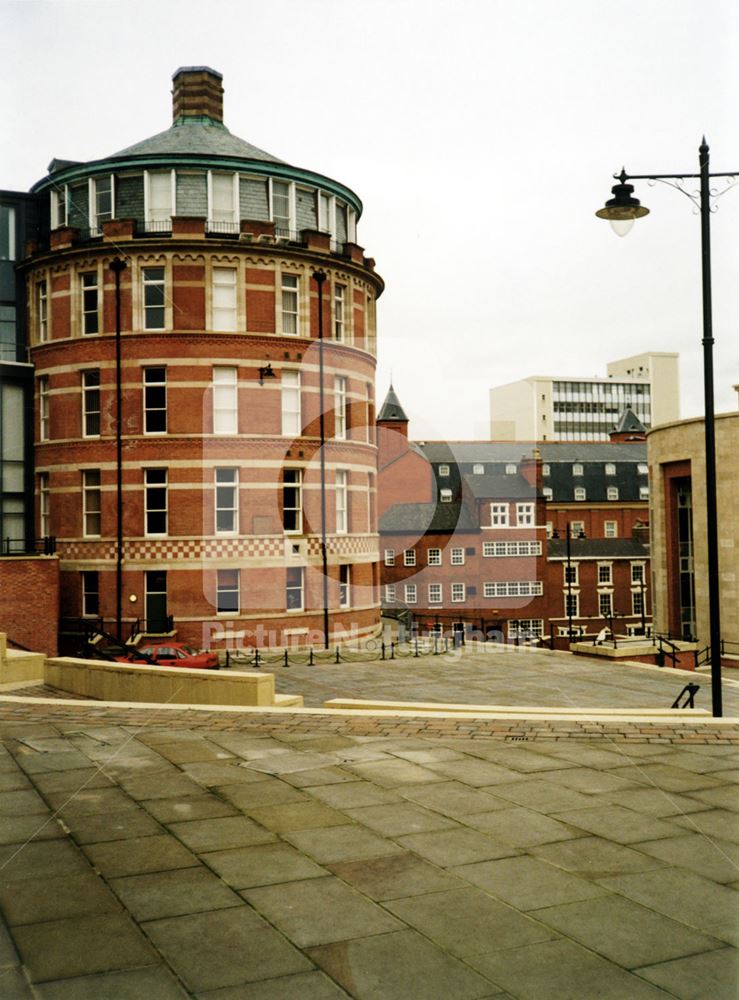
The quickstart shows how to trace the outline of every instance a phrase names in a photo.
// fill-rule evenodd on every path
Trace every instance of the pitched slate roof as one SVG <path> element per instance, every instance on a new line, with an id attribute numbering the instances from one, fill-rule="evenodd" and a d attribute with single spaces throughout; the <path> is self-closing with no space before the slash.
<path id="1" fill-rule="evenodd" d="M 568 462 L 618 462 L 629 461 L 637 463 L 646 461 L 647 447 L 645 442 L 622 443 L 602 442 L 506 442 L 472 441 L 422 441 L 418 443 L 431 463 L 459 463 L 494 462 L 518 463 L 524 458 L 530 458 L 537 447 L 544 463 Z"/>
<path id="2" fill-rule="evenodd" d="M 380 519 L 380 533 L 414 533 L 419 535 L 436 532 L 471 531 L 479 530 L 469 510 L 465 505 L 457 503 L 446 504 L 424 503 L 394 504 Z"/>
<path id="3" fill-rule="evenodd" d="M 283 163 L 286 162 L 232 134 L 223 124 L 205 120 L 193 120 L 181 119 L 166 130 L 123 149 L 106 158 L 114 159 L 155 155 L 201 155 L 235 157 L 241 159 Z"/>
<path id="4" fill-rule="evenodd" d="M 479 475 L 469 474 L 464 477 L 465 486 L 476 499 L 535 499 L 536 489 L 520 474 L 497 474 Z"/>
<path id="5" fill-rule="evenodd" d="M 408 418 L 391 384 L 376 420 L 379 421 L 395 421 L 408 422 Z"/>
<path id="6" fill-rule="evenodd" d="M 649 547 L 636 539 L 630 538 L 572 538 L 570 545 L 571 559 L 615 559 L 620 558 L 645 559 L 649 558 Z M 565 538 L 547 540 L 547 559 L 567 559 L 567 543 Z"/>
<path id="7" fill-rule="evenodd" d="M 639 419 L 630 407 L 626 407 L 614 429 L 617 433 L 632 433 L 645 434 L 646 430 L 645 426 Z"/>

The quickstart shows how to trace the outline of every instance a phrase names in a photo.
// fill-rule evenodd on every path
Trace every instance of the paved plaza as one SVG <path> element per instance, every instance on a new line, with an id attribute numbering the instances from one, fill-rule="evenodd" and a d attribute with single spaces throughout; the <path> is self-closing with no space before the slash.
<path id="1" fill-rule="evenodd" d="M 739 991 L 739 795 L 739 732 L 736 725 L 657 723 L 497 725 L 483 720 L 380 719 L 343 714 L 196 711 L 0 698 L 0 996 L 5 1000 L 332 1000 L 350 997 L 360 1000 L 735 1000 Z M 331 695 L 482 702 L 621 705 L 616 699 L 664 707 L 681 677 L 637 668 L 610 668 L 565 656 L 522 655 L 480 670 L 471 657 L 455 668 L 427 660 L 360 676 L 368 666 L 314 668 L 310 692 L 299 669 L 280 672 L 280 684 L 317 702 Z"/>

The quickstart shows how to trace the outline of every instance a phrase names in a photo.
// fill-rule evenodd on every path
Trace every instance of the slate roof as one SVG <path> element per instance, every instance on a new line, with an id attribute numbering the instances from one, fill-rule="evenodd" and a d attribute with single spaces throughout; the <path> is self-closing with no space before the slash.
<path id="1" fill-rule="evenodd" d="M 646 462 L 647 447 L 645 442 L 622 443 L 600 442 L 547 442 L 419 441 L 419 445 L 430 462 L 435 463 L 520 462 L 524 458 L 530 458 L 537 447 L 544 463 L 569 462 Z"/>
<path id="2" fill-rule="evenodd" d="M 376 420 L 379 421 L 397 421 L 408 422 L 408 418 L 391 384 Z"/>
<path id="3" fill-rule="evenodd" d="M 646 428 L 629 406 L 624 411 L 615 427 L 615 431 L 619 433 L 631 433 L 646 434 Z"/>
<path id="4" fill-rule="evenodd" d="M 587 538 L 583 539 L 573 538 L 570 543 L 570 549 L 571 559 L 592 559 L 596 558 L 605 559 L 649 559 L 649 547 L 640 541 L 632 538 Z M 547 559 L 567 559 L 567 543 L 565 538 L 547 540 Z"/>
<path id="5" fill-rule="evenodd" d="M 473 475 L 467 474 L 464 478 L 466 489 L 477 499 L 535 499 L 536 489 L 520 474 L 505 474 Z"/>
<path id="6" fill-rule="evenodd" d="M 143 140 L 113 154 L 105 159 L 115 159 L 156 155 L 196 155 L 221 156 L 280 163 L 286 162 L 235 136 L 222 124 L 201 120 L 189 121 L 185 119 L 177 122 L 165 131 Z"/>
<path id="7" fill-rule="evenodd" d="M 414 533 L 419 535 L 436 532 L 471 531 L 479 530 L 471 513 L 465 505 L 457 503 L 446 504 L 424 503 L 412 503 L 408 504 L 397 504 L 390 508 L 380 519 L 379 529 L 381 533 Z"/>

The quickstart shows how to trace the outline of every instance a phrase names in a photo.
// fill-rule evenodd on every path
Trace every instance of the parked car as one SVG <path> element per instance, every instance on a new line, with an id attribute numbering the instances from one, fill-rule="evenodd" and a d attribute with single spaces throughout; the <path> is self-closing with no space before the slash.
<path id="1" fill-rule="evenodd" d="M 137 663 L 136 654 L 142 654 L 137 662 L 153 663 L 158 666 L 183 667 L 193 669 L 219 669 L 219 661 L 217 653 L 210 651 L 199 652 L 187 644 L 179 642 L 168 641 L 161 643 L 150 643 L 135 651 L 132 661 Z"/>

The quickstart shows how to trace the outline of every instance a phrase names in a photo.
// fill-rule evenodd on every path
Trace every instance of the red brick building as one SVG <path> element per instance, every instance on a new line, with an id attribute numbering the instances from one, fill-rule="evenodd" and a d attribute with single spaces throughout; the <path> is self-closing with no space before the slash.
<path id="1" fill-rule="evenodd" d="M 423 629 L 433 626 L 512 638 L 546 636 L 563 646 L 569 634 L 597 634 L 605 626 L 619 634 L 646 631 L 651 627 L 648 531 L 648 488 L 644 434 L 612 443 L 424 442 L 416 445 L 407 441 L 408 421 L 392 388 L 378 416 L 383 603 L 389 609 L 406 609 Z"/>
<path id="2" fill-rule="evenodd" d="M 25 261 L 32 360 L 36 370 L 35 451 L 38 536 L 57 536 L 63 616 L 102 618 L 128 632 L 171 632 L 199 646 L 329 641 L 375 632 L 379 624 L 376 488 L 377 455 L 374 437 L 375 303 L 384 285 L 355 239 L 362 202 L 340 182 L 288 164 L 234 136 L 224 127 L 221 75 L 203 66 L 176 71 L 172 127 L 103 160 L 83 164 L 56 160 L 33 190 L 47 207 L 50 232 Z"/>

